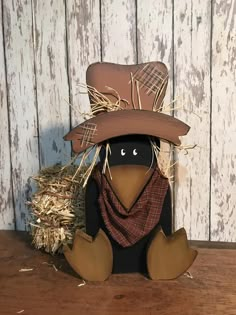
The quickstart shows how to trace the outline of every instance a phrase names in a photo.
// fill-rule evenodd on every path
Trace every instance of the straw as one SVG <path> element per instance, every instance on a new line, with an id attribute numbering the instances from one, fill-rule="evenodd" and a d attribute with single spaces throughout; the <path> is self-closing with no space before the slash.
<path id="1" fill-rule="evenodd" d="M 73 241 L 74 234 L 77 229 L 85 230 L 85 192 L 81 183 L 81 179 L 88 168 L 84 166 L 76 176 L 74 176 L 79 166 L 73 165 L 62 167 L 57 165 L 41 170 L 38 175 L 32 177 L 36 182 L 38 189 L 33 196 L 31 201 L 26 203 L 31 207 L 31 217 L 30 224 L 33 241 L 34 246 L 38 249 L 42 248 L 47 252 L 53 254 L 61 251 L 63 244 L 71 244 Z"/>

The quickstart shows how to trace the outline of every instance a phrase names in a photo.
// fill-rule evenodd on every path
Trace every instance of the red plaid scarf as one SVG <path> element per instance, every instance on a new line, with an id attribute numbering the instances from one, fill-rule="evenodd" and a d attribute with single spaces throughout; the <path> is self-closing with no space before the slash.
<path id="1" fill-rule="evenodd" d="M 133 245 L 151 231 L 159 221 L 164 201 L 168 187 L 168 179 L 162 176 L 159 170 L 155 169 L 149 181 L 144 188 L 142 193 L 128 212 L 120 202 L 111 187 L 105 175 L 102 174 L 100 169 L 97 166 L 92 176 L 100 187 L 100 193 L 98 201 L 103 219 L 106 226 L 112 237 L 123 247 L 127 247 Z"/>

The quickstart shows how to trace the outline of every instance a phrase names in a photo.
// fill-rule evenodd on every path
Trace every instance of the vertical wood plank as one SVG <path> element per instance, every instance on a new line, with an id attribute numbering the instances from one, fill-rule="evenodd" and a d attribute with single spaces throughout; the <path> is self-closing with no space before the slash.
<path id="1" fill-rule="evenodd" d="M 236 1 L 232 0 L 214 0 L 213 15 L 212 68 L 212 170 L 211 208 L 211 239 L 215 241 L 236 241 L 236 122 L 236 26 Z"/>
<path id="2" fill-rule="evenodd" d="M 3 1 L 4 23 L 4 31 L 6 58 L 7 76 L 7 82 L 9 102 L 10 125 L 11 127 L 10 133 L 11 137 L 10 139 L 12 163 L 12 170 L 13 188 L 15 209 L 16 227 L 19 230 L 24 230 L 26 225 L 27 215 L 27 210 L 25 206 L 25 202 L 28 198 L 31 191 L 28 179 L 31 175 L 37 173 L 39 166 L 38 153 L 37 120 L 34 84 L 35 80 L 34 73 L 34 60 L 32 34 L 32 18 L 31 1 L 27 0 L 24 1 L 18 0 L 16 1 Z"/>
<path id="3" fill-rule="evenodd" d="M 173 97 L 173 80 L 172 76 L 173 70 L 173 46 L 172 48 L 173 40 L 173 26 L 172 19 L 173 9 L 172 0 L 168 0 L 163 3 L 163 2 L 152 0 L 143 1 L 139 0 L 137 2 L 137 32 L 138 62 L 160 61 L 164 62 L 168 69 L 169 77 L 168 85 L 164 102 L 164 113 L 172 115 L 174 113 L 168 109 Z M 172 158 L 172 153 L 170 145 L 168 143 L 161 141 L 160 148 L 160 157 L 165 166 Z M 173 183 L 171 179 L 169 183 Z M 170 177 L 172 172 L 170 171 Z M 173 186 L 172 188 L 172 194 L 173 192 Z M 172 200 L 173 202 L 173 195 Z"/>
<path id="4" fill-rule="evenodd" d="M 68 0 L 66 5 L 67 19 L 68 49 L 69 72 L 70 88 L 70 101 L 72 105 L 71 117 L 72 127 L 82 122 L 83 118 L 82 113 L 87 113 L 90 109 L 90 105 L 88 95 L 85 90 L 79 84 L 86 84 L 86 71 L 88 66 L 92 63 L 100 61 L 101 57 L 100 46 L 100 14 L 99 1 L 94 0 L 90 1 L 76 0 Z"/>
<path id="5" fill-rule="evenodd" d="M 137 36 L 138 58 L 138 62 L 161 61 L 165 63 L 169 71 L 169 77 L 168 89 L 166 95 L 166 101 L 169 102 L 171 101 L 172 88 L 172 73 L 173 69 L 172 40 L 172 0 L 168 0 L 164 2 L 157 1 L 153 0 L 141 1 L 143 0 L 137 0 Z"/>
<path id="6" fill-rule="evenodd" d="M 102 60 L 107 62 L 111 62 L 123 64 L 131 64 L 136 63 L 137 58 L 136 53 L 136 19 L 135 0 L 129 0 L 125 1 L 121 0 L 101 0 L 101 19 L 102 31 L 101 29 L 102 37 L 101 39 L 102 43 Z"/>
<path id="7" fill-rule="evenodd" d="M 211 0 L 203 1 L 199 0 L 195 1 L 182 0 L 184 1 L 175 1 L 174 10 L 174 54 L 175 72 L 174 76 L 175 92 L 175 97 L 180 99 L 176 106 L 183 104 L 186 110 L 176 110 L 174 114 L 192 127 L 187 137 L 184 137 L 184 145 L 192 145 L 197 144 L 200 146 L 191 151 L 185 156 L 182 152 L 177 155 L 178 164 L 176 168 L 175 193 L 176 228 L 184 226 L 190 239 L 196 239 L 209 240 L 209 197 L 210 167 L 209 163 L 210 155 L 210 43 L 211 21 Z"/>
<path id="8" fill-rule="evenodd" d="M 3 25 L 2 14 L 2 1 L 0 0 L 0 115 L 1 119 L 0 130 L 0 229 L 15 229 L 14 216 L 14 212 L 12 196 L 11 177 L 11 165 L 10 156 L 9 133 L 8 117 L 7 100 L 7 94 L 6 83 L 4 53 Z"/>
<path id="9" fill-rule="evenodd" d="M 65 4 L 63 0 L 44 1 L 34 0 L 34 14 L 36 69 L 37 95 L 38 107 L 39 134 L 40 140 L 40 158 L 42 166 L 52 165 L 56 163 L 66 163 L 70 157 L 70 143 L 63 141 L 63 136 L 67 133 L 70 128 L 69 106 L 66 102 L 69 98 L 69 94 L 67 70 L 66 39 Z"/>

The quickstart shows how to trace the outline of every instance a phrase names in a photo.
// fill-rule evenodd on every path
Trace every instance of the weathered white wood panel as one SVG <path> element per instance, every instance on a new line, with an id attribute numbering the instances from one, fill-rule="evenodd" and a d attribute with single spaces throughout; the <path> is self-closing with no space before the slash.
<path id="1" fill-rule="evenodd" d="M 70 143 L 64 141 L 63 137 L 68 131 L 70 127 L 69 106 L 66 102 L 69 98 L 69 94 L 67 70 L 66 37 L 65 8 L 65 4 L 63 0 L 53 1 L 40 1 L 34 0 L 34 23 L 35 45 L 36 67 L 37 100 L 38 106 L 38 115 L 40 139 L 40 158 L 41 166 L 45 166 L 52 165 L 56 163 L 64 163 L 70 159 Z"/>
<path id="2" fill-rule="evenodd" d="M 10 129 L 11 138 L 10 138 L 12 166 L 13 192 L 15 208 L 16 228 L 24 231 L 27 217 L 27 211 L 25 203 L 31 191 L 28 179 L 31 175 L 37 173 L 39 166 L 38 157 L 37 121 L 34 85 L 35 81 L 34 72 L 34 60 L 32 34 L 32 18 L 31 1 L 24 1 L 19 0 L 15 1 L 3 1 L 4 25 L 4 31 L 6 58 L 8 94 L 9 98 Z"/>
<path id="3" fill-rule="evenodd" d="M 70 157 L 70 144 L 63 141 L 63 136 L 70 128 L 83 120 L 82 112 L 86 112 L 89 108 L 88 94 L 80 94 L 79 83 L 85 83 L 85 73 L 88 65 L 99 60 L 128 64 L 157 60 L 165 61 L 169 69 L 170 79 L 166 100 L 166 104 L 173 97 L 179 100 L 175 105 L 177 107 L 184 103 L 185 110 L 176 110 L 174 114 L 192 127 L 183 144 L 196 144 L 200 145 L 186 155 L 178 154 L 179 164 L 176 168 L 175 189 L 175 228 L 185 226 L 191 239 L 208 239 L 226 241 L 236 241 L 236 177 L 235 173 L 236 119 L 236 70 L 236 27 L 235 18 L 236 0 L 195 1 L 113 0 L 67 0 L 50 1 L 40 0 L 18 0 L 12 1 L 0 0 L 0 24 L 3 12 L 4 34 L 0 33 L 0 114 L 2 122 L 0 126 L 0 228 L 13 229 L 15 216 L 17 229 L 24 229 L 27 216 L 25 201 L 31 193 L 28 177 L 37 172 L 40 164 L 44 166 L 59 162 L 66 163 Z M 75 110 L 69 108 L 68 101 L 69 100 Z M 211 50 L 211 30 L 213 42 Z M 211 2 L 213 7 L 211 20 Z M 4 58 L 5 48 L 6 64 Z M 38 134 L 40 142 L 38 147 Z"/>
<path id="4" fill-rule="evenodd" d="M 211 211 L 211 240 L 236 241 L 236 1 L 231 0 L 215 0 L 213 10 L 213 32 L 212 55 L 212 152 L 212 168 Z"/>
<path id="5" fill-rule="evenodd" d="M 73 0 L 68 0 L 67 3 L 66 15 L 68 40 L 68 56 L 69 66 L 68 70 L 70 83 L 70 101 L 72 105 L 71 117 L 72 127 L 83 121 L 83 115 L 80 113 L 87 113 L 90 109 L 88 94 L 83 92 L 87 91 L 79 85 L 86 83 L 86 71 L 88 66 L 92 63 L 100 61 L 101 56 L 100 47 L 100 14 L 99 1 L 94 0 L 86 2 L 82 0 L 77 1 Z"/>
<path id="6" fill-rule="evenodd" d="M 167 90 L 166 94 L 165 103 L 167 105 L 171 102 L 172 98 L 173 81 L 172 78 L 173 67 L 172 30 L 172 0 L 168 0 L 163 3 L 158 1 L 152 0 L 143 1 L 139 0 L 137 2 L 137 31 L 138 61 L 139 63 L 153 61 L 157 60 L 165 63 L 168 69 L 169 73 L 169 81 Z"/>
<path id="7" fill-rule="evenodd" d="M 209 197 L 210 167 L 209 163 L 210 157 L 210 54 L 211 0 L 201 1 L 202 0 L 192 1 L 184 0 L 175 2 L 174 13 L 174 78 L 175 98 L 180 100 L 174 105 L 179 106 L 184 105 L 185 110 L 175 110 L 175 116 L 189 124 L 191 129 L 187 137 L 184 137 L 183 144 L 188 145 L 198 144 L 200 146 L 190 151 L 187 156 L 182 153 L 176 154 L 178 162 L 176 169 L 175 188 L 175 219 L 177 228 L 183 226 L 186 228 L 189 238 L 207 240 L 209 239 Z"/>
<path id="8" fill-rule="evenodd" d="M 3 27 L 2 14 L 2 1 L 0 0 L 0 115 L 1 119 L 0 138 L 0 229 L 15 229 L 14 216 L 14 210 L 12 197 L 11 176 L 10 152 L 9 139 L 8 111 L 7 106 L 7 92 L 6 85 L 5 66 L 3 41 L 3 32 L 2 25 Z"/>
<path id="9" fill-rule="evenodd" d="M 136 18 L 135 1 L 131 0 L 124 1 L 122 0 L 101 0 L 101 23 L 102 27 L 101 32 L 102 36 L 101 40 L 102 52 L 102 61 L 118 63 L 123 64 L 131 64 L 136 63 Z"/>
<path id="10" fill-rule="evenodd" d="M 169 71 L 169 80 L 166 99 L 167 102 L 171 102 L 172 86 L 173 58 L 172 40 L 173 40 L 172 36 L 173 34 L 172 30 L 173 26 L 172 19 L 172 0 L 168 0 L 164 2 L 153 0 L 141 1 L 143 0 L 137 0 L 137 32 L 138 62 L 161 61 L 165 63 Z"/>
<path id="11" fill-rule="evenodd" d="M 165 3 L 153 0 L 141 1 L 143 0 L 137 0 L 137 45 L 138 49 L 137 54 L 139 63 L 153 61 L 157 60 L 165 63 L 169 72 L 169 78 L 164 105 L 164 113 L 172 115 L 173 111 L 169 110 L 173 105 L 169 106 L 173 98 L 173 80 L 172 76 L 173 70 L 173 50 L 172 46 L 173 42 L 173 26 L 172 19 L 173 9 L 172 0 L 165 1 Z M 165 160 L 165 165 L 172 157 L 171 147 L 166 142 L 161 142 L 161 150 L 160 154 L 161 160 Z M 174 170 L 170 170 L 169 174 L 170 178 Z M 172 177 L 169 182 L 172 183 Z"/>

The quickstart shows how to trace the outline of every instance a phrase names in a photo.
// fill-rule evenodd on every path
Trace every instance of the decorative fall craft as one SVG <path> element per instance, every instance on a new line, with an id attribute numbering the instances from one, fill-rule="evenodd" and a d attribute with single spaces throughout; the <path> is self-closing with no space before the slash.
<path id="1" fill-rule="evenodd" d="M 72 141 L 74 151 L 78 154 L 83 153 L 80 165 L 77 170 L 76 174 L 80 174 L 85 159 L 93 148 L 94 158 L 91 164 L 83 174 L 83 185 L 85 189 L 85 232 L 78 228 L 75 232 L 72 249 L 68 245 L 64 245 L 64 254 L 70 265 L 82 278 L 93 281 L 107 279 L 111 273 L 139 272 L 147 273 L 152 280 L 165 279 L 173 279 L 184 273 L 191 265 L 196 257 L 197 252 L 189 247 L 185 230 L 181 229 L 172 234 L 171 198 L 168 180 L 161 170 L 158 159 L 160 139 L 171 143 L 177 146 L 181 145 L 180 136 L 186 135 L 190 127 L 174 117 L 161 113 L 168 80 L 168 73 L 164 64 L 160 62 L 151 62 L 144 64 L 127 66 L 108 63 L 97 63 L 90 66 L 87 71 L 87 82 L 91 105 L 91 118 L 76 127 L 65 136 L 65 140 Z M 96 163 L 99 157 L 101 162 Z"/>

